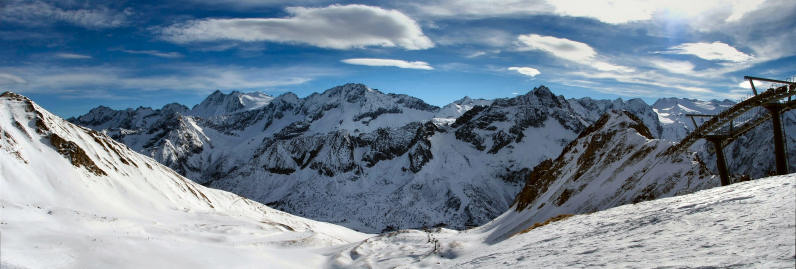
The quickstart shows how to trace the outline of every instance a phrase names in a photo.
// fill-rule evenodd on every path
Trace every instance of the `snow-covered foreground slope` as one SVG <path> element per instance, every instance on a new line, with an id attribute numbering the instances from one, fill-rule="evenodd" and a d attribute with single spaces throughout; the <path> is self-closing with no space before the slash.
<path id="1" fill-rule="evenodd" d="M 369 236 L 339 226 L 306 219 L 275 210 L 228 192 L 206 188 L 192 182 L 153 160 L 132 151 L 124 145 L 94 131 L 73 125 L 49 113 L 25 97 L 5 92 L 0 98 L 0 234 L 0 260 L 3 268 L 245 268 L 261 266 L 270 268 L 320 266 L 329 247 L 361 240 Z"/>
<path id="2" fill-rule="evenodd" d="M 489 244 L 487 239 L 496 231 L 480 228 L 461 232 L 445 229 L 436 229 L 429 231 L 409 230 L 383 234 L 341 251 L 330 262 L 332 266 L 389 268 L 396 267 L 477 268 L 504 268 L 641 267 L 709 268 L 742 267 L 771 268 L 792 268 L 796 262 L 796 173 L 783 176 L 770 177 L 701 191 L 691 194 L 626 205 L 589 214 L 577 215 L 514 235 L 502 241 Z M 499 217 L 495 222 L 506 221 Z M 505 215 L 516 214 L 508 211 Z"/>

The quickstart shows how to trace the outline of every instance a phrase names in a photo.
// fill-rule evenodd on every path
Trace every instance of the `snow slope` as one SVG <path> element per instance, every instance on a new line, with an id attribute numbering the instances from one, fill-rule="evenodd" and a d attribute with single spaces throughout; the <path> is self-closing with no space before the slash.
<path id="1" fill-rule="evenodd" d="M 577 215 L 517 234 L 499 242 L 488 242 L 494 230 L 478 228 L 460 232 L 446 229 L 408 230 L 379 235 L 338 252 L 329 263 L 330 267 L 430 268 L 519 268 L 632 267 L 716 268 L 737 267 L 772 268 L 792 268 L 796 262 L 796 173 L 783 176 L 770 177 L 701 191 L 695 193 L 626 205 L 588 214 Z M 506 222 L 506 215 L 517 214 L 511 211 L 492 222 Z"/>
<path id="2" fill-rule="evenodd" d="M 228 192 L 203 187 L 179 175 L 170 169 L 97 132 L 74 125 L 51 114 L 23 96 L 7 92 L 0 95 L 0 234 L 2 268 L 221 268 L 247 268 L 255 264 L 268 267 L 301 268 L 320 265 L 325 259 L 325 247 L 359 241 L 369 236 L 335 225 L 309 220 L 272 209 L 253 201 Z"/>

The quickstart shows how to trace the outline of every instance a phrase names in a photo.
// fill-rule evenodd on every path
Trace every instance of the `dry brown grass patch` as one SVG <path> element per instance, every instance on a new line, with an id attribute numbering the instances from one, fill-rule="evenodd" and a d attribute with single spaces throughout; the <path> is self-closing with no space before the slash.
<path id="1" fill-rule="evenodd" d="M 536 223 L 529 227 L 515 234 L 523 234 L 528 232 L 532 230 L 549 224 L 553 222 L 564 220 L 568 218 L 574 216 L 571 214 L 562 214 L 557 216 L 556 216 L 549 219 L 545 221 L 540 223 Z"/>

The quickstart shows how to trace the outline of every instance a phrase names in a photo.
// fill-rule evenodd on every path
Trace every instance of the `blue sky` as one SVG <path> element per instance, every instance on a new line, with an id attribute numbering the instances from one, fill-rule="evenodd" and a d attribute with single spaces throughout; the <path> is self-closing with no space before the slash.
<path id="1" fill-rule="evenodd" d="M 441 106 L 467 95 L 478 98 L 511 97 L 543 84 L 565 97 L 622 98 L 641 98 L 650 103 L 660 97 L 684 97 L 706 99 L 737 99 L 751 93 L 741 82 L 744 75 L 784 79 L 796 76 L 796 18 L 796 2 L 785 0 L 682 1 L 626 0 L 559 1 L 469 0 L 328 2 L 311 0 L 287 1 L 222 0 L 142 1 L 29 1 L 5 0 L 0 5 L 0 89 L 23 93 L 53 112 L 66 117 L 79 115 L 100 104 L 116 108 L 149 106 L 157 108 L 172 101 L 192 106 L 214 90 L 263 91 L 275 96 L 290 90 L 301 97 L 349 82 L 360 82 L 385 92 L 404 93 Z"/>

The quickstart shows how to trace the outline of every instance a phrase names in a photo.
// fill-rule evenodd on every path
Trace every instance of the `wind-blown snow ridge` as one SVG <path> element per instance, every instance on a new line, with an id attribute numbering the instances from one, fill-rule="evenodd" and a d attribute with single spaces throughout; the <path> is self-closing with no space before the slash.
<path id="1" fill-rule="evenodd" d="M 2 232 L 2 267 L 54 268 L 59 267 L 92 268 L 125 267 L 240 267 L 255 264 L 271 264 L 278 267 L 298 267 L 323 261 L 322 254 L 309 249 L 358 241 L 368 236 L 339 226 L 310 220 L 284 213 L 234 194 L 201 186 L 179 175 L 170 169 L 97 132 L 74 125 L 51 114 L 23 96 L 7 92 L 0 95 L 0 228 Z M 283 258 L 290 255 L 302 257 L 296 260 Z"/>

